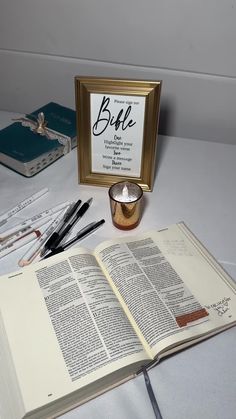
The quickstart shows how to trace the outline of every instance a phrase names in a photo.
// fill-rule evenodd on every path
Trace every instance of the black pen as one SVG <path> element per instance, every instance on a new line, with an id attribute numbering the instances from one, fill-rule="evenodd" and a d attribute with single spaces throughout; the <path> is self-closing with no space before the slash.
<path id="1" fill-rule="evenodd" d="M 90 206 L 92 202 L 92 198 L 89 199 L 89 200 L 84 203 L 73 217 L 72 217 L 70 222 L 65 225 L 65 226 L 58 235 L 58 236 L 55 240 L 51 246 L 51 250 L 52 250 L 56 249 L 61 242 L 68 233 L 72 228 L 81 218 L 88 209 Z"/>
<path id="2" fill-rule="evenodd" d="M 61 222 L 53 233 L 46 242 L 42 250 L 41 251 L 41 256 L 45 255 L 46 252 L 52 248 L 53 248 L 54 244 L 54 243 L 58 238 L 61 231 L 65 226 L 71 219 L 74 214 L 79 207 L 82 201 L 79 198 L 79 200 L 72 204 L 66 212 Z"/>
<path id="3" fill-rule="evenodd" d="M 87 236 L 92 233 L 103 224 L 105 223 L 105 220 L 103 219 L 97 222 L 93 222 L 89 224 L 78 232 L 76 236 L 67 242 L 63 245 L 54 249 L 43 258 L 44 259 L 45 259 L 54 255 L 58 253 L 60 253 L 67 249 L 67 248 L 75 243 L 80 240 L 81 240 Z"/>

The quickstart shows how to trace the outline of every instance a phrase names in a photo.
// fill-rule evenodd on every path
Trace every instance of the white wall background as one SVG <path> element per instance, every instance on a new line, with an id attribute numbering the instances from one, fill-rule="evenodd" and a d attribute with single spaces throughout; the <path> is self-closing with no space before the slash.
<path id="1" fill-rule="evenodd" d="M 0 0 L 0 109 L 22 112 L 29 112 L 49 101 L 55 101 L 74 108 L 74 75 L 86 75 L 163 80 L 160 128 L 162 134 L 203 139 L 221 142 L 236 143 L 236 0 L 119 0 Z"/>

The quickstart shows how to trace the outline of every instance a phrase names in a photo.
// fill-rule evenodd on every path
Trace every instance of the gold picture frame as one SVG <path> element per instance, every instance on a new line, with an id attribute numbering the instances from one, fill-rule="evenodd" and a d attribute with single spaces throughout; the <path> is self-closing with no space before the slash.
<path id="1" fill-rule="evenodd" d="M 75 76 L 76 115 L 77 119 L 79 183 L 108 187 L 117 182 L 127 180 L 138 183 L 144 191 L 151 191 L 153 187 L 156 151 L 160 106 L 160 98 L 162 81 L 150 81 Z"/>

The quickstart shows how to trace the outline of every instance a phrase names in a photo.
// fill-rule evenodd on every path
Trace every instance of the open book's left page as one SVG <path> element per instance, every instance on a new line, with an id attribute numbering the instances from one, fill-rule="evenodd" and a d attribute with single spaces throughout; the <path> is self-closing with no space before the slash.
<path id="1" fill-rule="evenodd" d="M 133 372 L 148 358 L 144 350 L 100 268 L 94 256 L 86 250 L 74 249 L 69 252 L 63 253 L 0 279 L 0 310 L 9 348 L 26 411 L 30 411 L 58 399 L 79 389 L 86 389 L 88 385 L 116 371 L 122 370 L 128 366 L 133 365 L 129 370 Z M 84 397 L 92 396 L 84 391 Z M 1 365 L 2 372 L 5 366 Z"/>

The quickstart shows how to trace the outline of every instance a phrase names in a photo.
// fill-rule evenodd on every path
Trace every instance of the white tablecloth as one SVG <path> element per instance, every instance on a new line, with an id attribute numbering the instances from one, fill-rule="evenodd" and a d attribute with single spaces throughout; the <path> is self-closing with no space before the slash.
<path id="1" fill-rule="evenodd" d="M 28 196 L 45 187 L 49 187 L 49 192 L 28 208 L 18 213 L 17 220 L 23 219 L 66 200 L 72 201 L 80 198 L 84 201 L 93 196 L 93 203 L 90 209 L 77 225 L 77 230 L 90 222 L 103 218 L 107 221 L 104 226 L 78 244 L 92 248 L 101 241 L 120 236 L 137 234 L 152 229 L 158 229 L 183 220 L 235 280 L 236 276 L 236 256 L 235 249 L 236 227 L 235 219 L 236 199 L 235 189 L 236 171 L 236 146 L 196 140 L 177 138 L 160 137 L 158 151 L 154 190 L 143 195 L 145 204 L 140 226 L 129 232 L 122 232 L 113 226 L 111 220 L 107 188 L 79 185 L 78 175 L 76 149 L 32 178 L 26 178 L 5 167 L 0 164 L 0 186 L 1 196 L 0 213 L 4 212 Z M 214 419 L 235 419 L 236 415 L 236 329 L 233 328 L 208 340 L 164 360 L 149 372 L 157 400 L 164 419 L 197 419 L 201 418 Z M 143 377 L 140 376 L 64 415 L 63 419 L 132 419 L 155 418 L 146 391 Z M 28 247 L 25 247 L 0 260 L 0 275 L 18 269 L 17 261 Z M 6 112 L 0 112 L 0 127 L 7 125 L 13 115 Z"/>

